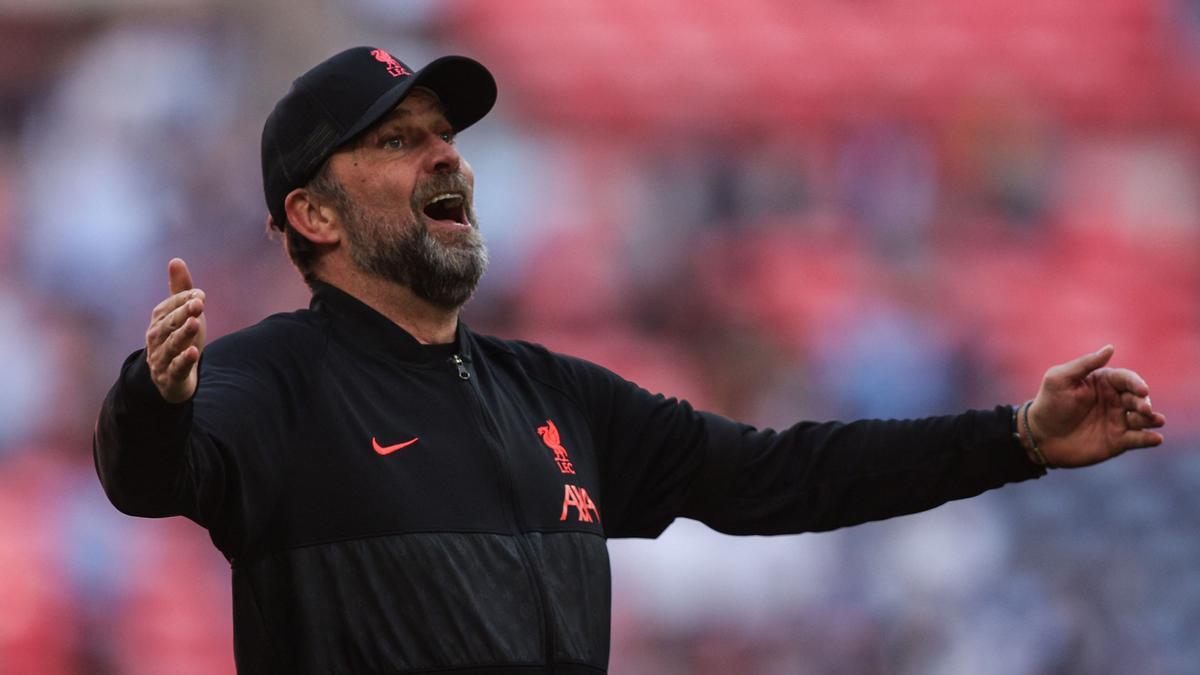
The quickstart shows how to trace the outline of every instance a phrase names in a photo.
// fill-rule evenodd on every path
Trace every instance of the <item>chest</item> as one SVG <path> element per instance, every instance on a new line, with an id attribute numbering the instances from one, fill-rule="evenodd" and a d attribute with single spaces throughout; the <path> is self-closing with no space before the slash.
<path id="1" fill-rule="evenodd" d="M 581 531 L 602 534 L 602 502 L 596 453 L 586 417 L 567 393 L 526 376 L 516 365 L 456 356 L 420 367 L 345 359 L 331 362 L 317 390 L 300 399 L 308 402 L 293 440 L 294 458 L 288 467 L 279 521 L 293 541 L 324 541 L 382 534 L 417 532 L 478 532 Z"/>

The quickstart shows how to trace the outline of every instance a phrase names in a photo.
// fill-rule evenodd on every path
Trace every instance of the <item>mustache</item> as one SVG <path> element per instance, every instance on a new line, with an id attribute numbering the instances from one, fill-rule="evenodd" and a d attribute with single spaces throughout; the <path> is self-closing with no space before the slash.
<path id="1" fill-rule="evenodd" d="M 449 192 L 457 192 L 462 194 L 464 198 L 464 206 L 469 208 L 473 201 L 473 190 L 465 175 L 461 172 L 446 174 L 440 174 L 430 177 L 419 184 L 413 192 L 412 205 L 414 211 L 420 212 L 431 198 L 439 194 Z"/>

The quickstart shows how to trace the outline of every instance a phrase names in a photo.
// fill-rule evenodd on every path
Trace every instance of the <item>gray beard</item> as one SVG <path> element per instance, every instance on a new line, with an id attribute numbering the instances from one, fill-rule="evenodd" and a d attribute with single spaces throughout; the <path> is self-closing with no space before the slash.
<path id="1" fill-rule="evenodd" d="M 454 239 L 446 243 L 431 234 L 421 215 L 408 222 L 397 223 L 372 213 L 354 203 L 345 203 L 341 209 L 352 262 L 367 273 L 405 286 L 421 299 L 443 309 L 458 309 L 471 298 L 488 262 L 487 252 L 472 209 L 466 206 L 467 218 L 473 229 L 448 233 Z"/>

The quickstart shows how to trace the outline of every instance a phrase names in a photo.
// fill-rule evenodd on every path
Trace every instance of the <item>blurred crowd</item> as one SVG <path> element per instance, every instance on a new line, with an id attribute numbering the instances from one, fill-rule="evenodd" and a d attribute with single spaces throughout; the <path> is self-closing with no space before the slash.
<path id="1" fill-rule="evenodd" d="M 166 260 L 183 256 L 207 294 L 210 337 L 307 304 L 307 290 L 265 225 L 257 145 L 263 119 L 294 76 L 346 45 L 379 44 L 416 67 L 445 52 L 472 55 L 493 69 L 501 88 L 497 111 L 458 139 L 477 176 L 476 203 L 493 262 L 464 319 L 479 331 L 527 339 L 601 363 L 644 386 L 759 426 L 784 427 L 802 419 L 923 416 L 1030 399 L 1045 367 L 1114 342 L 1117 365 L 1139 369 L 1168 418 L 1167 443 L 1090 470 L 1063 472 L 915 516 L 828 534 L 732 540 L 682 520 L 657 541 L 614 542 L 613 673 L 1187 673 L 1200 671 L 1200 414 L 1200 154 L 1200 3 L 1195 0 L 1051 0 L 1044 2 L 885 0 L 851 3 L 810 0 L 407 1 L 60 0 L 0 4 L 0 673 L 231 673 L 229 567 L 194 523 L 125 518 L 108 505 L 95 478 L 89 443 L 96 412 L 123 359 L 141 344 L 150 309 L 166 294 Z"/>

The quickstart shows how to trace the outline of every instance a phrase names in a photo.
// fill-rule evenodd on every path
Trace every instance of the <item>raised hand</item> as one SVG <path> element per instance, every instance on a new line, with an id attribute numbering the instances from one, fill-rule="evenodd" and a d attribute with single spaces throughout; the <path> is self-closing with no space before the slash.
<path id="1" fill-rule="evenodd" d="M 154 308 L 146 335 L 146 357 L 154 383 L 165 400 L 176 403 L 188 400 L 195 394 L 198 381 L 197 367 L 204 344 L 206 329 L 206 320 L 203 314 L 205 295 L 202 290 L 193 288 L 191 275 L 183 259 L 175 258 L 168 263 L 168 276 L 170 295 Z"/>
<path id="2" fill-rule="evenodd" d="M 1163 442 L 1163 434 L 1150 430 L 1164 426 L 1166 417 L 1152 409 L 1148 384 L 1132 370 L 1105 368 L 1115 349 L 1110 345 L 1098 351 L 1050 368 L 1045 375 L 1038 394 L 1028 412 L 1033 437 L 1049 465 L 1057 467 L 1081 467 L 1101 462 L 1131 449 L 1156 446 Z M 1023 420 L 1018 420 L 1022 440 L 1029 446 Z"/>

